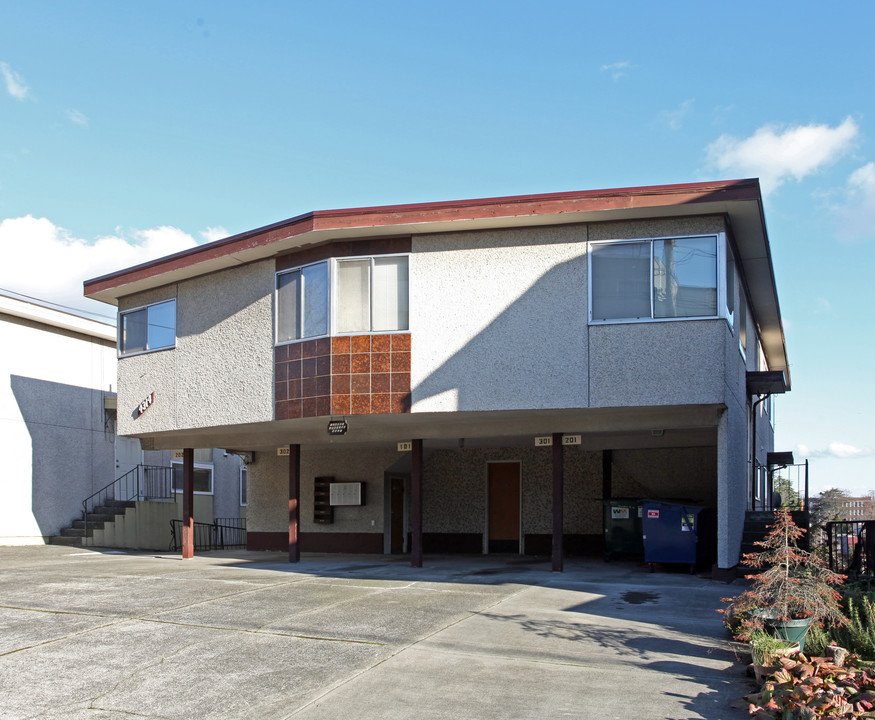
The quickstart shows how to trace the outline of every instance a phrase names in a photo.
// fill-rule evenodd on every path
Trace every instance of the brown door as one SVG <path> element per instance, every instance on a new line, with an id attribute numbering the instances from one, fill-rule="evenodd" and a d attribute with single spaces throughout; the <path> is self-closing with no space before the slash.
<path id="1" fill-rule="evenodd" d="M 405 481 L 403 477 L 391 477 L 391 484 L 391 553 L 395 554 L 404 552 L 404 489 Z"/>
<path id="2" fill-rule="evenodd" d="M 520 464 L 516 462 L 495 462 L 488 464 L 488 549 L 490 553 L 520 553 Z"/>

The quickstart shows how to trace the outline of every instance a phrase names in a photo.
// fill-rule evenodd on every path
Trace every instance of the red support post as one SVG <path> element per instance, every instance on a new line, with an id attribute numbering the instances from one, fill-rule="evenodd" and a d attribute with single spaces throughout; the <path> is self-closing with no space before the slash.
<path id="1" fill-rule="evenodd" d="M 194 457 L 194 449 L 186 447 L 183 451 L 183 506 L 182 529 L 182 555 L 184 559 L 194 558 L 194 526 L 193 503 Z"/>
<path id="2" fill-rule="evenodd" d="M 300 517 L 300 444 L 289 444 L 289 524 L 288 528 L 289 562 L 294 564 L 300 560 L 299 531 Z"/>
<path id="3" fill-rule="evenodd" d="M 422 501 L 422 487 L 423 441 L 415 438 L 412 442 L 411 489 L 411 500 L 410 507 L 412 540 L 411 545 L 411 567 L 421 568 L 423 563 L 422 552 L 422 516 L 423 512 Z"/>
<path id="4" fill-rule="evenodd" d="M 553 433 L 552 440 L 552 457 L 553 461 L 552 502 L 553 527 L 552 540 L 552 572 L 563 572 L 563 548 L 564 478 L 563 437 L 563 433 Z"/>

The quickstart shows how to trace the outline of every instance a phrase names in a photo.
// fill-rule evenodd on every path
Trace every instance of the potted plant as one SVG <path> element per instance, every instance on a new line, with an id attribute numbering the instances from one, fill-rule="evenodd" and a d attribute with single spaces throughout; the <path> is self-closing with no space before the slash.
<path id="1" fill-rule="evenodd" d="M 793 642 L 781 639 L 769 633 L 760 630 L 751 633 L 749 645 L 757 683 L 762 684 L 771 672 L 777 669 L 779 665 L 779 658 L 789 656 L 801 651 L 798 642 Z"/>
<path id="2" fill-rule="evenodd" d="M 843 582 L 844 577 L 830 570 L 821 558 L 797 547 L 797 542 L 806 532 L 794 523 L 787 507 L 775 510 L 775 519 L 766 537 L 756 543 L 764 549 L 759 552 L 744 554 L 744 561 L 750 567 L 763 569 L 758 574 L 745 576 L 753 582 L 749 589 L 734 598 L 723 598 L 729 605 L 722 611 L 727 617 L 727 623 L 738 639 L 749 640 L 756 631 L 766 630 L 783 639 L 799 643 L 800 649 L 804 649 L 804 639 L 810 625 L 840 625 L 848 622 L 841 611 L 839 594 L 835 587 Z"/>

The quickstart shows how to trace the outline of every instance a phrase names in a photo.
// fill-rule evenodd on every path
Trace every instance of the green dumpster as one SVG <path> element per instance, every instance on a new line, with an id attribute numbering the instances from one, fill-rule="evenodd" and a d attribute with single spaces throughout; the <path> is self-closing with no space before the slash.
<path id="1" fill-rule="evenodd" d="M 644 551 L 642 520 L 641 500 L 634 498 L 613 498 L 603 500 L 604 508 L 605 547 L 604 558 L 606 563 L 619 555 L 641 555 Z"/>

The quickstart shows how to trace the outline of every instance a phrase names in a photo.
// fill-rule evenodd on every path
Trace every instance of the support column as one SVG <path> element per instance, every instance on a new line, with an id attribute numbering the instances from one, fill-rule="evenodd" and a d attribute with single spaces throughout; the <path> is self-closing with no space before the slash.
<path id="1" fill-rule="evenodd" d="M 602 451 L 602 500 L 609 500 L 613 497 L 612 482 L 612 450 L 606 449 Z M 603 533 L 602 537 L 605 539 L 604 531 L 607 529 L 607 511 L 603 509 L 602 515 L 603 525 L 602 529 Z"/>
<path id="2" fill-rule="evenodd" d="M 184 448 L 183 453 L 183 499 L 182 522 L 182 555 L 184 559 L 194 558 L 194 532 L 193 499 L 194 461 L 194 448 Z"/>
<path id="3" fill-rule="evenodd" d="M 300 444 L 289 444 L 289 522 L 288 531 L 289 563 L 297 563 L 300 559 L 299 535 L 300 513 Z"/>
<path id="4" fill-rule="evenodd" d="M 413 439 L 412 446 L 411 487 L 410 508 L 412 541 L 411 546 L 411 566 L 417 568 L 422 567 L 422 489 L 423 441 L 419 439 Z"/>
<path id="5" fill-rule="evenodd" d="M 564 503 L 564 460 L 563 456 L 562 433 L 553 433 L 552 442 L 553 476 L 552 489 L 553 493 L 552 504 L 553 525 L 552 542 L 552 571 L 557 572 L 563 572 L 563 525 Z"/>

